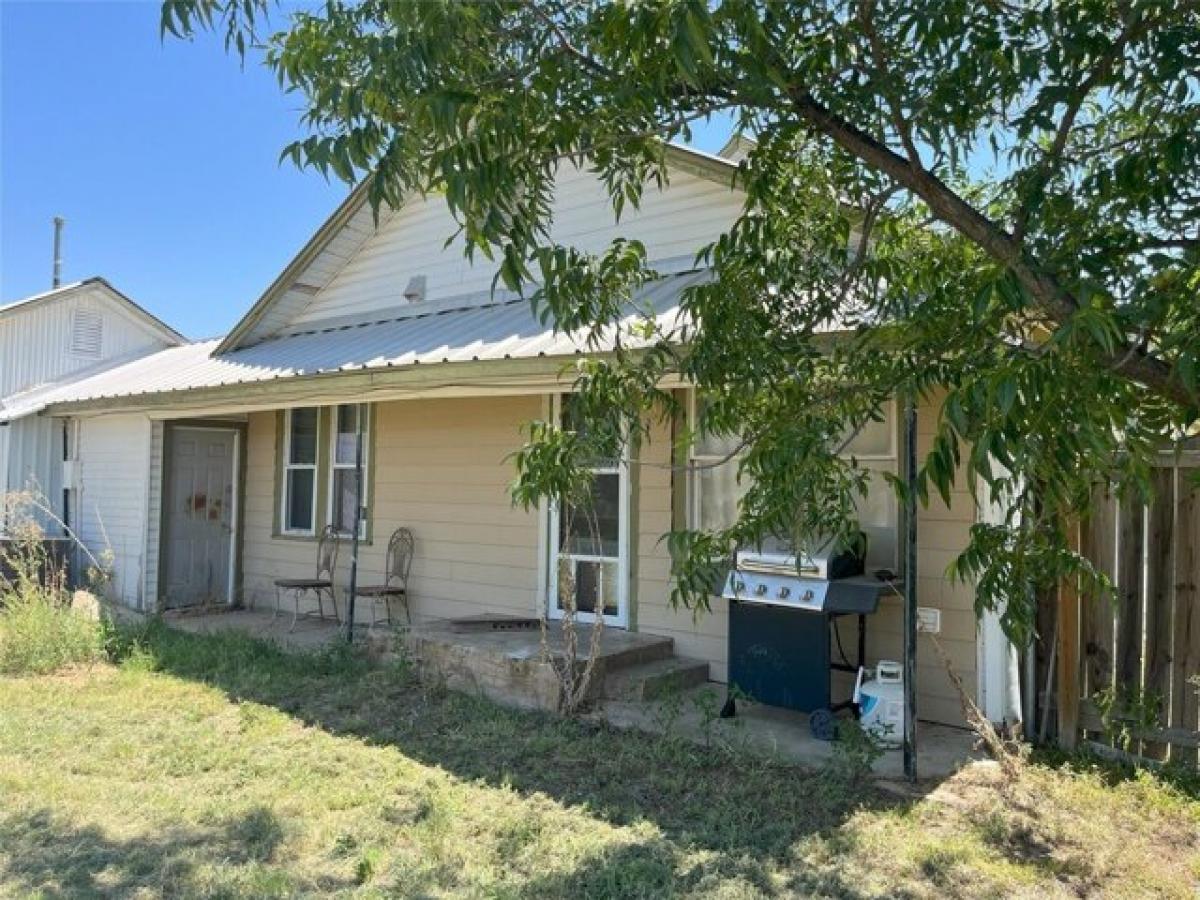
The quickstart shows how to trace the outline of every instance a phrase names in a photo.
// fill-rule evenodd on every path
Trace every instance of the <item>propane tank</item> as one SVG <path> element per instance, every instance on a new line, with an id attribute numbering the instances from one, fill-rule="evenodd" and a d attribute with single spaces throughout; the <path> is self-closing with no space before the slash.
<path id="1" fill-rule="evenodd" d="M 898 662 L 880 659 L 871 677 L 867 677 L 869 671 L 862 666 L 858 670 L 854 692 L 854 700 L 860 712 L 859 720 L 863 729 L 882 744 L 889 747 L 900 747 L 903 742 L 905 710 L 902 667 Z"/>

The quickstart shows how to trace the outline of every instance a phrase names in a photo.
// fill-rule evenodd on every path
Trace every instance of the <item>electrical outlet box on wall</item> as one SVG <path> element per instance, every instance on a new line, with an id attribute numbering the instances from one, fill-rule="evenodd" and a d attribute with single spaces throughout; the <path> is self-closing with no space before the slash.
<path id="1" fill-rule="evenodd" d="M 941 610 L 936 608 L 918 606 L 916 611 L 917 617 L 917 629 L 919 633 L 939 634 L 941 631 Z"/>

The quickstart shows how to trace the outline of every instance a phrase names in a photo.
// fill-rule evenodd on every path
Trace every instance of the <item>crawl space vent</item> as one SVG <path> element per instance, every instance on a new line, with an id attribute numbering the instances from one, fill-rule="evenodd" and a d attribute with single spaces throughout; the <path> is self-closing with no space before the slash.
<path id="1" fill-rule="evenodd" d="M 103 318 L 98 312 L 84 309 L 75 309 L 72 315 L 71 341 L 70 348 L 71 353 L 81 356 L 94 357 L 100 356 L 103 336 Z"/>

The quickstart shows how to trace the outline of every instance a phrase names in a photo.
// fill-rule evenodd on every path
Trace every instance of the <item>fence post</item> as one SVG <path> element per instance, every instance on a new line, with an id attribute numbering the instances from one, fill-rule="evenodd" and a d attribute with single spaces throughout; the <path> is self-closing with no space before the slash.
<path id="1" fill-rule="evenodd" d="M 1060 583 L 1058 591 L 1057 668 L 1055 675 L 1058 687 L 1057 694 L 1057 730 L 1059 747 L 1069 751 L 1076 749 L 1079 732 L 1080 694 L 1080 601 L 1077 579 L 1069 578 Z M 1068 525 L 1068 545 L 1073 552 L 1078 553 L 1080 548 L 1080 526 L 1077 520 Z"/>

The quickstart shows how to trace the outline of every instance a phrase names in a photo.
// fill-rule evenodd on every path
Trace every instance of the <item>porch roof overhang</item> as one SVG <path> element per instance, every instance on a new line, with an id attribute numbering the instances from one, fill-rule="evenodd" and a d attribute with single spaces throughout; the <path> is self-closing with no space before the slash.
<path id="1" fill-rule="evenodd" d="M 35 412 L 58 415 L 144 410 L 154 416 L 250 411 L 295 406 L 439 396 L 477 396 L 538 392 L 572 383 L 572 360 L 613 351 L 615 333 L 589 345 L 582 333 L 563 333 L 539 318 L 523 297 L 486 293 L 389 311 L 390 316 L 331 320 L 289 330 L 268 340 L 227 353 L 218 352 L 220 339 L 168 349 L 36 398 L 36 409 L 0 409 L 0 418 L 15 418 Z M 624 320 L 616 327 L 623 349 L 636 351 L 643 342 L 629 327 L 652 315 L 659 333 L 683 341 L 687 320 L 679 305 L 683 291 L 712 279 L 708 270 L 669 275 L 639 289 Z"/>
<path id="2" fill-rule="evenodd" d="M 290 329 L 271 339 L 230 352 L 220 353 L 221 338 L 165 350 L 56 390 L 41 391 L 26 404 L 0 409 L 0 419 L 14 419 L 37 412 L 56 415 L 170 409 L 243 411 L 367 399 L 387 399 L 428 394 L 471 395 L 524 392 L 571 380 L 567 369 L 574 358 L 613 349 L 612 337 L 589 346 L 582 333 L 562 333 L 534 314 L 528 301 L 516 295 L 486 292 L 363 317 L 336 319 Z M 622 326 L 622 346 L 636 350 L 637 341 L 625 326 L 652 315 L 661 333 L 676 335 L 684 323 L 678 306 L 683 291 L 712 277 L 706 270 L 670 275 L 640 289 Z"/>

